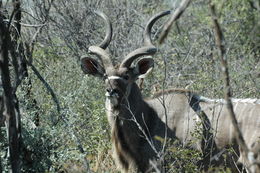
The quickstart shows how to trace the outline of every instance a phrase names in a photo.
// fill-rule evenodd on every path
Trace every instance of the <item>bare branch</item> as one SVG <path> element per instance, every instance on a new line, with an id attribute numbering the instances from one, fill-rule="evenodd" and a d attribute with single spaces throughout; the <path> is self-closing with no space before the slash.
<path id="1" fill-rule="evenodd" d="M 192 0 L 183 0 L 180 5 L 176 10 L 171 16 L 169 20 L 164 26 L 161 34 L 159 40 L 159 44 L 162 44 L 165 39 L 167 36 L 171 27 L 176 20 L 178 20 L 183 13 L 189 5 L 191 1 Z"/>
<path id="2" fill-rule="evenodd" d="M 238 123 L 234 112 L 233 105 L 231 99 L 232 95 L 231 93 L 230 78 L 228 69 L 228 65 L 225 47 L 224 42 L 224 38 L 216 13 L 215 6 L 210 0 L 209 2 L 209 6 L 211 14 L 213 24 L 213 28 L 215 33 L 215 42 L 218 49 L 218 52 L 221 63 L 221 69 L 223 74 L 224 90 L 224 95 L 226 102 L 227 109 L 228 109 L 232 124 L 235 130 L 236 139 L 238 143 L 241 148 L 241 154 L 243 155 L 243 159 L 245 159 L 245 167 L 246 165 L 248 171 L 251 172 L 250 166 L 252 166 L 249 159 L 248 158 L 249 150 L 246 144 L 241 131 L 238 125 Z"/>
<path id="3" fill-rule="evenodd" d="M 43 25 L 47 25 L 45 23 L 41 24 L 30 24 L 22 23 L 20 22 L 19 24 L 22 26 L 27 27 L 36 27 L 34 28 L 45 26 Z M 10 23 L 13 22 L 7 19 L 5 19 L 4 22 L 8 22 Z M 14 23 L 18 23 L 18 22 L 19 21 L 13 20 Z"/>

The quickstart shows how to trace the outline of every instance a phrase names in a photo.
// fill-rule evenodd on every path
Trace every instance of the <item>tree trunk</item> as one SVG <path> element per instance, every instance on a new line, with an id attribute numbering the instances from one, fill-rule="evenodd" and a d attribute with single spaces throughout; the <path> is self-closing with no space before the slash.
<path id="1" fill-rule="evenodd" d="M 3 89 L 4 112 L 4 115 L 6 123 L 7 136 L 9 145 L 9 149 L 10 159 L 11 168 L 10 172 L 11 172 L 15 173 L 20 172 L 20 166 L 21 164 L 20 155 L 21 133 L 19 116 L 18 115 L 15 110 L 15 106 L 19 103 L 15 103 L 14 99 L 15 97 L 11 83 L 10 77 L 9 64 L 9 50 L 11 46 L 10 35 L 7 25 L 3 22 L 3 17 L 1 14 L 0 19 L 0 69 L 2 81 Z"/>

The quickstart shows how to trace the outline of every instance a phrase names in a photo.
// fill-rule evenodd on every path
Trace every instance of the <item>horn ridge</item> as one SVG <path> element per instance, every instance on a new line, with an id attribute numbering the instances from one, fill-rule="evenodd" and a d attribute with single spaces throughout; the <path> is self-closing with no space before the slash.
<path id="1" fill-rule="evenodd" d="M 144 33 L 144 46 L 133 51 L 129 53 L 123 61 L 120 66 L 122 68 L 124 67 L 129 68 L 134 60 L 141 56 L 148 55 L 153 55 L 157 52 L 157 48 L 152 44 L 151 37 L 151 29 L 155 22 L 162 17 L 166 15 L 170 14 L 170 11 L 163 11 L 153 16 L 148 22 L 145 28 Z"/>
<path id="2" fill-rule="evenodd" d="M 106 27 L 106 33 L 105 37 L 101 43 L 97 46 L 90 46 L 88 49 L 89 53 L 91 53 L 97 55 L 99 59 L 100 59 L 102 63 L 104 68 L 107 69 L 110 67 L 113 67 L 113 65 L 109 55 L 105 50 L 107 48 L 111 41 L 112 37 L 112 26 L 111 22 L 106 14 L 98 10 L 97 10 L 93 12 L 96 14 L 103 19 L 104 19 Z"/>
<path id="3" fill-rule="evenodd" d="M 144 33 L 144 45 L 153 45 L 151 39 L 151 31 L 152 27 L 157 20 L 162 17 L 171 13 L 171 12 L 169 9 L 168 11 L 164 11 L 157 14 L 152 17 L 148 22 L 145 28 Z"/>
<path id="4" fill-rule="evenodd" d="M 112 34 L 113 30 L 111 22 L 106 14 L 98 10 L 94 11 L 94 13 L 98 15 L 100 17 L 104 19 L 106 27 L 106 34 L 104 39 L 98 46 L 102 48 L 102 49 L 106 49 L 110 43 L 112 38 Z"/>

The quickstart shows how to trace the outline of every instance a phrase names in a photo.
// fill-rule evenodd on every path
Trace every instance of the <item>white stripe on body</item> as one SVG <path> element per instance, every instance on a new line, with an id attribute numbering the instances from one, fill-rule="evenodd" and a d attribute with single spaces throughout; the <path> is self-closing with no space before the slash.
<path id="1" fill-rule="evenodd" d="M 260 99 L 255 98 L 251 98 L 241 99 L 232 98 L 231 101 L 234 103 L 239 103 L 237 102 L 244 103 L 259 104 L 260 104 Z M 224 103 L 222 104 L 226 103 L 225 99 L 211 99 L 206 97 L 200 96 L 199 95 L 198 99 L 203 102 L 211 102 L 220 103 Z"/>

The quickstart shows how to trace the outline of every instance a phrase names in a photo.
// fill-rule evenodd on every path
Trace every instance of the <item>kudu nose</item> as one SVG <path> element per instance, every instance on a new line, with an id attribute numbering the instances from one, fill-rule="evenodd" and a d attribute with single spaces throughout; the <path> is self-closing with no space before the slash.
<path id="1" fill-rule="evenodd" d="M 106 90 L 108 94 L 109 92 L 109 94 L 112 93 L 112 89 L 111 88 L 107 88 Z"/>
<path id="2" fill-rule="evenodd" d="M 108 88 L 106 89 L 107 93 L 106 91 L 106 96 L 117 96 L 118 94 L 116 89 Z"/>

